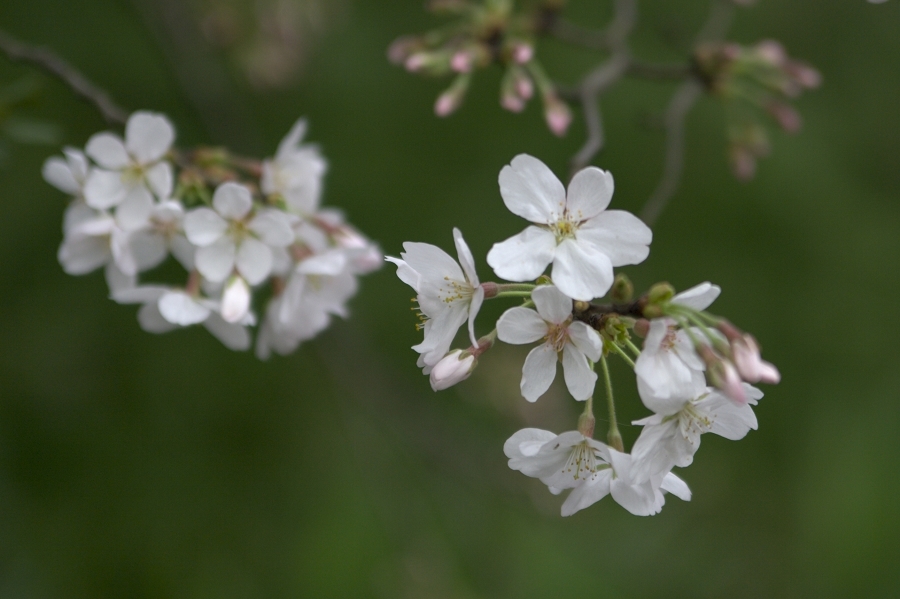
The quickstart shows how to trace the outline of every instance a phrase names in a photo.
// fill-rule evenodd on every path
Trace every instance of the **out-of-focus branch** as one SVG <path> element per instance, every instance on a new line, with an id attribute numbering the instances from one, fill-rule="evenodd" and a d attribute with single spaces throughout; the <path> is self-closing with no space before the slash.
<path id="1" fill-rule="evenodd" d="M 587 129 L 587 138 L 582 146 L 570 162 L 570 177 L 586 166 L 603 147 L 604 141 L 602 121 L 599 105 L 599 97 L 626 73 L 631 62 L 631 56 L 628 44 L 628 37 L 636 24 L 637 16 L 637 0 L 616 0 L 613 19 L 604 33 L 605 43 L 612 53 L 608 60 L 586 75 L 579 86 L 578 90 Z"/>
<path id="2" fill-rule="evenodd" d="M 109 124 L 123 125 L 127 122 L 128 112 L 114 102 L 106 91 L 96 85 L 48 48 L 30 45 L 17 40 L 3 31 L 0 31 L 0 49 L 10 59 L 14 61 L 26 62 L 39 67 L 57 78 L 67 85 L 75 94 L 92 104 Z"/>
<path id="3" fill-rule="evenodd" d="M 664 125 L 666 133 L 665 152 L 663 175 L 656 188 L 641 210 L 640 217 L 648 226 L 652 226 L 669 200 L 674 194 L 679 184 L 684 164 L 684 138 L 686 116 L 703 92 L 702 86 L 698 81 L 691 79 L 682 84 L 673 96 L 665 112 Z"/>
<path id="4" fill-rule="evenodd" d="M 609 48 L 607 32 L 602 30 L 593 30 L 584 28 L 562 18 L 555 17 L 546 32 L 563 42 L 593 50 L 605 50 Z"/>

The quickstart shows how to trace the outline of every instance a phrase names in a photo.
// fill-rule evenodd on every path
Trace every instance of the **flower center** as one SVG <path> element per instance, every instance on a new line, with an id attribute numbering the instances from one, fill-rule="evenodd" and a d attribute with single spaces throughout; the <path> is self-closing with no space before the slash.
<path id="1" fill-rule="evenodd" d="M 555 222 L 550 225 L 550 230 L 555 235 L 557 246 L 566 239 L 574 239 L 579 223 L 579 221 L 574 220 L 570 214 L 566 213 Z"/>
<path id="2" fill-rule="evenodd" d="M 679 423 L 683 436 L 690 441 L 692 437 L 698 436 L 711 430 L 716 416 L 698 411 L 692 402 L 688 402 L 679 414 Z"/>
<path id="3" fill-rule="evenodd" d="M 470 301 L 472 297 L 474 290 L 473 286 L 469 282 L 454 280 L 445 275 L 444 279 L 445 283 L 438 289 L 438 296 L 442 302 L 449 305 L 459 301 Z"/>
<path id="4" fill-rule="evenodd" d="M 588 445 L 587 441 L 583 441 L 573 447 L 563 470 L 567 474 L 571 474 L 575 480 L 585 479 L 597 470 L 597 460 L 593 448 Z"/>
<path id="5" fill-rule="evenodd" d="M 546 338 L 548 343 L 553 347 L 556 352 L 562 352 L 569 339 L 568 332 L 568 320 L 564 323 L 559 325 L 551 323 L 548 323 L 548 330 Z"/>

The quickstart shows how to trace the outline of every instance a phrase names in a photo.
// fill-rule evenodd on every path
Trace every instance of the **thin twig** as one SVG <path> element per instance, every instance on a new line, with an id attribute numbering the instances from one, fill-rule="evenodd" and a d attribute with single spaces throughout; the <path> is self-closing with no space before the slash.
<path id="1" fill-rule="evenodd" d="M 62 81 L 77 95 L 92 104 L 109 124 L 123 125 L 127 122 L 128 112 L 115 103 L 106 91 L 94 84 L 78 71 L 48 48 L 30 45 L 17 40 L 3 31 L 0 31 L 0 48 L 10 60 L 30 63 L 41 68 Z"/>
<path id="2" fill-rule="evenodd" d="M 691 79 L 682 84 L 673 96 L 667 108 L 664 119 L 664 125 L 666 133 L 665 154 L 663 175 L 656 188 L 645 204 L 641 212 L 640 217 L 648 226 L 652 226 L 677 189 L 684 166 L 684 145 L 685 121 L 688 112 L 702 94 L 704 88 L 698 81 Z"/>

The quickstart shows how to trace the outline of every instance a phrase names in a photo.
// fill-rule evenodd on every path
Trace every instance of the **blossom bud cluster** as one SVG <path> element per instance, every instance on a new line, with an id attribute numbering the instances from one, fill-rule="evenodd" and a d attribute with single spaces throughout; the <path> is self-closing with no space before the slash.
<path id="1" fill-rule="evenodd" d="M 693 55 L 697 69 L 712 93 L 722 99 L 728 109 L 728 133 L 730 160 L 735 177 L 746 180 L 754 177 L 756 159 L 769 155 L 770 146 L 766 130 L 755 116 L 759 111 L 769 116 L 781 129 L 789 133 L 796 133 L 801 128 L 801 117 L 788 101 L 800 95 L 803 90 L 816 88 L 822 83 L 819 72 L 806 63 L 789 57 L 781 44 L 773 40 L 764 40 L 753 46 L 747 47 L 734 43 L 708 43 L 698 46 Z"/>
<path id="2" fill-rule="evenodd" d="M 346 315 L 346 303 L 356 292 L 358 276 L 378 268 L 382 262 L 380 250 L 344 220 L 341 212 L 319 206 L 326 163 L 315 146 L 300 144 L 307 125 L 301 118 L 282 141 L 275 156 L 261 162 L 231 156 L 223 150 L 199 149 L 186 154 L 174 148 L 175 129 L 162 114 L 139 111 L 129 117 L 123 138 L 107 131 L 92 136 L 84 149 L 64 148 L 64 158 L 53 157 L 44 162 L 44 179 L 72 197 L 64 219 L 64 238 L 57 256 L 67 274 L 80 275 L 104 267 L 112 299 L 122 304 L 142 304 L 138 318 L 143 329 L 157 333 L 200 323 L 230 349 L 245 350 L 251 346 L 251 328 L 258 324 L 253 296 L 267 296 L 256 342 L 256 355 L 265 359 L 273 351 L 284 355 L 328 326 L 332 315 Z M 170 283 L 145 283 L 144 275 L 172 272 L 161 267 L 170 255 L 188 274 Z"/>
<path id="3" fill-rule="evenodd" d="M 431 76 L 455 75 L 452 83 L 436 100 L 434 110 L 439 117 L 447 116 L 459 108 L 468 90 L 474 70 L 486 68 L 493 64 L 499 64 L 504 70 L 500 88 L 500 105 L 511 112 L 521 112 L 537 90 L 543 102 L 545 119 L 551 131 L 560 136 L 565 133 L 572 119 L 570 108 L 560 98 L 553 84 L 534 55 L 534 35 L 539 23 L 545 18 L 546 7 L 540 8 L 536 14 L 516 12 L 513 1 L 484 0 L 480 2 L 454 0 L 431 3 L 432 10 L 457 17 L 457 21 L 422 35 L 403 36 L 394 41 L 388 49 L 388 57 L 393 63 L 404 66 L 408 71 Z"/>
<path id="4" fill-rule="evenodd" d="M 460 383 L 476 368 L 479 358 L 499 340 L 506 343 L 534 345 L 523 362 L 520 392 L 527 401 L 536 402 L 551 387 L 560 361 L 568 394 L 585 405 L 575 430 L 558 434 L 530 427 L 513 434 L 504 447 L 511 468 L 542 480 L 554 494 L 572 489 L 562 506 L 562 515 L 571 515 L 608 495 L 634 515 L 651 515 L 661 510 L 666 492 L 688 501 L 691 490 L 671 469 L 690 465 L 704 432 L 712 432 L 730 439 L 740 439 L 758 425 L 752 409 L 763 394 L 749 383 L 778 383 L 778 369 L 761 359 L 756 340 L 730 323 L 705 311 L 721 290 L 707 282 L 677 294 L 669 284 L 657 284 L 638 299 L 632 299 L 633 286 L 623 274 L 614 275 L 614 267 L 640 263 L 648 256 L 652 233 L 644 223 L 628 212 L 607 209 L 613 194 L 612 174 L 592 166 L 577 172 L 566 189 L 549 168 L 533 156 L 518 155 L 499 174 L 500 193 L 508 209 L 531 223 L 523 232 L 493 246 L 486 258 L 496 276 L 511 282 L 480 282 L 473 257 L 458 228 L 453 230 L 458 261 L 433 244 L 404 242 L 402 256 L 385 258 L 396 265 L 398 277 L 415 291 L 424 339 L 412 348 L 419 353 L 418 363 L 436 391 Z M 643 428 L 630 453 L 625 451 L 616 421 L 608 359 L 612 355 L 633 367 L 638 394 L 651 415 L 634 423 Z M 505 310 L 489 333 L 477 338 L 475 320 L 484 300 L 515 298 L 523 303 Z M 593 400 L 599 377 L 595 369 L 599 365 L 610 413 L 606 444 L 594 439 Z M 462 324 L 467 323 L 467 348 L 450 350 Z M 632 340 L 634 336 L 645 337 L 642 350 Z M 609 294 L 610 304 L 594 302 Z"/>

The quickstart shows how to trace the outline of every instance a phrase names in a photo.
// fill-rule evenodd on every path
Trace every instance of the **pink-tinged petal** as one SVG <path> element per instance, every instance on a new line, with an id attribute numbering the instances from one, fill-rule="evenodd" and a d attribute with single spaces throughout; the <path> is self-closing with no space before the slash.
<path id="1" fill-rule="evenodd" d="M 487 256 L 487 262 L 499 277 L 512 281 L 527 281 L 535 279 L 543 273 L 549 263 L 553 261 L 556 250 L 556 240 L 554 235 L 549 231 L 538 227 L 530 226 L 520 233 L 502 242 L 494 244 Z"/>
<path id="2" fill-rule="evenodd" d="M 561 515 L 564 517 L 570 516 L 577 512 L 590 506 L 607 496 L 610 492 L 610 487 L 613 473 L 611 468 L 605 468 L 590 476 L 583 484 L 573 489 L 561 507 Z"/>
<path id="3" fill-rule="evenodd" d="M 534 157 L 521 153 L 513 159 L 510 165 L 503 167 L 499 176 L 500 192 L 506 206 L 513 213 L 535 223 L 544 224 L 555 222 L 565 209 L 566 195 L 562 183 L 544 163 Z"/>
<path id="4" fill-rule="evenodd" d="M 164 238 L 158 235 L 148 231 L 136 231 L 129 238 L 130 249 L 138 269 L 138 271 L 143 271 L 148 270 L 162 263 L 166 257 L 168 252 Z"/>
<path id="5" fill-rule="evenodd" d="M 226 322 L 233 323 L 241 321 L 249 312 L 251 296 L 250 289 L 246 282 L 240 277 L 233 277 L 229 283 L 225 287 L 222 298 L 221 315 Z"/>
<path id="6" fill-rule="evenodd" d="M 591 166 L 583 169 L 575 174 L 568 186 L 566 207 L 569 217 L 577 222 L 593 218 L 606 209 L 612 198 L 614 187 L 613 177 L 610 173 L 596 167 Z"/>
<path id="7" fill-rule="evenodd" d="M 82 275 L 93 271 L 107 263 L 112 257 L 109 240 L 108 238 L 94 237 L 69 237 L 64 240 L 59 249 L 57 257 L 65 272 L 71 275 Z"/>
<path id="8" fill-rule="evenodd" d="M 400 280 L 410 286 L 418 293 L 420 281 L 420 277 L 418 273 L 403 260 L 389 256 L 385 256 L 385 261 L 391 262 L 397 266 L 397 275 Z"/>
<path id="9" fill-rule="evenodd" d="M 236 249 L 234 244 L 229 238 L 223 238 L 211 245 L 199 248 L 195 254 L 196 269 L 209 281 L 217 283 L 223 281 L 231 273 L 234 266 Z"/>
<path id="10" fill-rule="evenodd" d="M 179 327 L 172 323 L 165 319 L 160 313 L 158 306 L 156 302 L 152 302 L 143 305 L 139 311 L 137 316 L 139 324 L 144 331 L 156 334 L 166 333 Z"/>
<path id="11" fill-rule="evenodd" d="M 129 153 L 141 164 L 149 164 L 162 158 L 170 148 L 175 139 L 175 131 L 169 120 L 161 114 L 143 111 L 139 111 L 132 114 L 128 120 L 125 133 L 125 145 Z"/>
<path id="12" fill-rule="evenodd" d="M 708 282 L 704 282 L 691 288 L 677 294 L 672 298 L 672 302 L 699 310 L 704 310 L 715 301 L 721 292 L 721 288 Z"/>
<path id="13" fill-rule="evenodd" d="M 114 134 L 106 132 L 93 135 L 89 140 L 85 149 L 86 154 L 92 158 L 97 164 L 106 169 L 119 170 L 123 169 L 129 165 L 131 161 L 125 146 L 120 138 Z"/>
<path id="14" fill-rule="evenodd" d="M 185 215 L 183 225 L 186 237 L 193 244 L 201 247 L 210 245 L 220 239 L 225 233 L 228 228 L 228 222 L 213 210 L 205 207 L 201 207 L 191 211 Z"/>
<path id="15" fill-rule="evenodd" d="M 484 301 L 484 289 L 478 285 L 474 291 L 469 305 L 468 316 L 468 333 L 473 347 L 479 347 L 478 340 L 475 334 L 474 325 L 476 317 Z"/>
<path id="16" fill-rule="evenodd" d="M 266 209 L 258 212 L 248 225 L 248 228 L 252 231 L 266 244 L 277 247 L 285 247 L 294 242 L 295 238 L 294 233 L 287 217 L 283 212 L 271 209 Z"/>
<path id="17" fill-rule="evenodd" d="M 235 262 L 236 267 L 250 285 L 257 285 L 267 278 L 271 272 L 272 266 L 272 256 L 271 249 L 260 241 L 252 238 L 244 239 L 237 251 Z"/>
<path id="18" fill-rule="evenodd" d="M 604 296 L 612 285 L 613 279 L 612 265 L 606 255 L 596 250 L 593 246 L 570 239 L 566 239 L 558 246 L 553 262 L 551 277 L 554 283 L 562 293 L 571 298 L 577 300 L 587 301 Z"/>
<path id="19" fill-rule="evenodd" d="M 165 200 L 171 197 L 174 184 L 172 166 L 167 162 L 159 162 L 146 171 L 145 177 L 150 189 L 161 200 Z"/>
<path id="20" fill-rule="evenodd" d="M 199 303 L 193 298 L 184 292 L 178 291 L 170 291 L 159 298 L 158 303 L 159 310 L 162 316 L 169 322 L 182 326 L 187 326 L 203 322 L 210 314 L 210 309 Z"/>
<path id="21" fill-rule="evenodd" d="M 252 196 L 250 191 L 247 187 L 237 183 L 231 182 L 227 182 L 218 186 L 215 191 L 213 197 L 213 205 L 216 211 L 223 217 L 230 220 L 239 220 L 246 216 L 252 207 Z"/>
<path id="22" fill-rule="evenodd" d="M 149 191 L 142 186 L 137 186 L 132 188 L 116 210 L 116 220 L 119 226 L 125 231 L 134 231 L 142 228 L 148 225 L 150 217 L 154 207 L 153 199 Z"/>
<path id="23" fill-rule="evenodd" d="M 523 397 L 530 402 L 534 402 L 548 390 L 554 379 L 556 373 L 557 353 L 551 345 L 543 344 L 531 350 L 526 358 L 523 368 L 523 376 L 520 386 Z"/>
<path id="24" fill-rule="evenodd" d="M 438 247 L 431 244 L 415 242 L 405 242 L 403 246 L 405 251 L 401 255 L 404 261 L 421 276 L 423 284 L 427 281 L 442 282 L 447 277 L 454 280 L 462 281 L 466 278 L 461 268 L 451 256 Z"/>
<path id="25" fill-rule="evenodd" d="M 458 228 L 454 228 L 453 231 L 454 240 L 459 260 L 461 266 L 467 281 L 473 286 L 479 286 L 479 281 L 472 253 L 463 238 L 462 234 Z"/>
<path id="26" fill-rule="evenodd" d="M 597 362 L 600 358 L 602 351 L 602 341 L 597 331 L 581 321 L 576 321 L 569 324 L 568 329 L 569 338 L 576 348 L 584 354 L 593 362 Z"/>
<path id="27" fill-rule="evenodd" d="M 684 481 L 672 473 L 668 473 L 663 479 L 660 488 L 685 501 L 690 501 L 692 496 L 690 489 Z"/>
<path id="28" fill-rule="evenodd" d="M 296 150 L 306 133 L 307 127 L 307 123 L 305 118 L 300 118 L 295 123 L 287 135 L 280 141 L 276 154 L 276 158 L 283 160 L 289 158 Z"/>
<path id="29" fill-rule="evenodd" d="M 501 341 L 512 344 L 525 344 L 532 343 L 546 336 L 548 329 L 546 322 L 534 310 L 522 307 L 514 307 L 505 311 L 497 322 L 497 332 Z"/>
<path id="30" fill-rule="evenodd" d="M 607 256 L 613 267 L 640 263 L 649 255 L 649 245 L 652 240 L 652 231 L 637 217 L 627 212 L 618 210 L 610 210 L 599 214 L 582 225 L 576 232 L 576 238 L 581 242 L 587 242 L 600 252 Z"/>
<path id="31" fill-rule="evenodd" d="M 550 285 L 545 285 L 538 287 L 532 291 L 531 298 L 534 303 L 538 313 L 545 321 L 559 325 L 566 321 L 572 315 L 572 300 L 561 292 L 557 287 Z"/>
<path id="32" fill-rule="evenodd" d="M 563 369 L 565 382 L 570 393 L 576 400 L 582 401 L 592 396 L 597 379 L 597 374 L 590 368 L 586 356 L 571 344 L 566 344 L 563 349 Z"/>
<path id="33" fill-rule="evenodd" d="M 53 156 L 45 161 L 42 168 L 42 175 L 45 181 L 64 192 L 73 195 L 79 195 L 81 192 L 81 186 L 73 174 L 68 162 L 58 157 Z"/>
<path id="34" fill-rule="evenodd" d="M 86 203 L 93 208 L 104 210 L 117 205 L 123 201 L 127 194 L 130 187 L 123 182 L 121 173 L 100 169 L 94 169 L 87 178 L 84 188 L 84 195 Z"/>
<path id="35" fill-rule="evenodd" d="M 228 323 L 216 313 L 211 313 L 209 317 L 203 322 L 203 326 L 224 345 L 229 349 L 236 351 L 244 351 L 250 348 L 251 342 L 250 334 L 245 326 L 238 324 Z"/>

